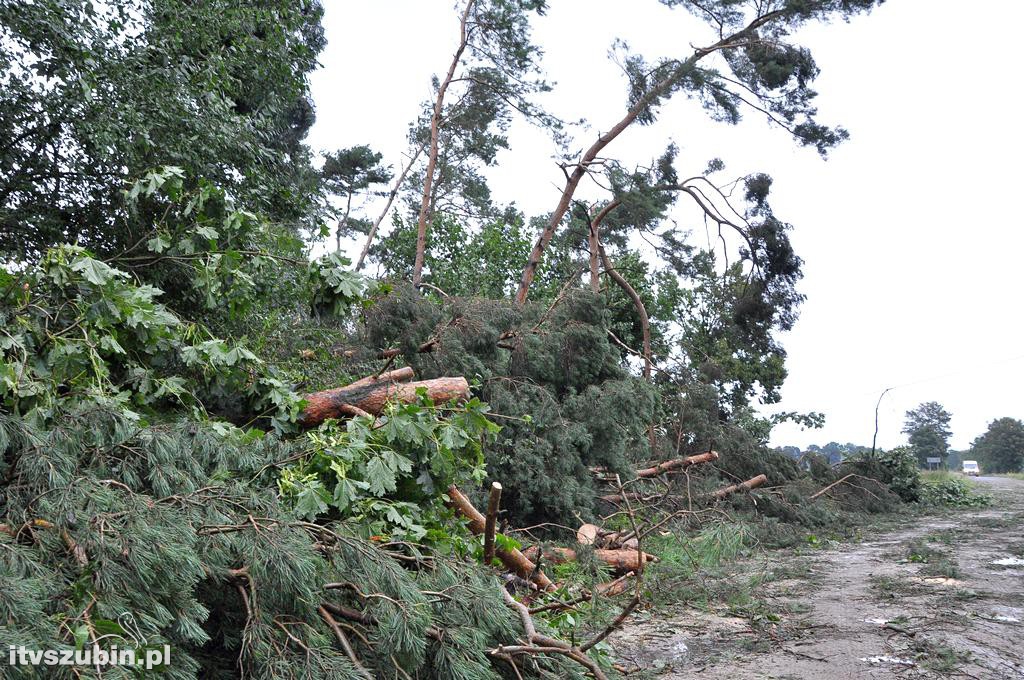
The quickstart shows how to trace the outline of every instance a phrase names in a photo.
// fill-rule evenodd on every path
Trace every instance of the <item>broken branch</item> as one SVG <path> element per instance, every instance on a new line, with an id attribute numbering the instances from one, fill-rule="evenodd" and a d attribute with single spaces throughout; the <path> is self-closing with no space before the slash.
<path id="1" fill-rule="evenodd" d="M 728 486 L 718 490 L 712 494 L 712 498 L 716 500 L 720 500 L 737 493 L 749 491 L 762 485 L 767 481 L 766 475 L 762 474 L 741 483 Z"/>
<path id="2" fill-rule="evenodd" d="M 495 553 L 498 558 L 508 569 L 522 578 L 531 580 L 542 590 L 552 590 L 555 586 L 546 575 L 538 569 L 536 565 L 521 552 L 514 548 L 508 549 L 496 548 Z M 454 485 L 448 488 L 449 505 L 469 520 L 469 529 L 478 535 L 484 533 L 486 528 L 486 519 L 472 504 L 468 498 Z"/>
<path id="3" fill-rule="evenodd" d="M 493 482 L 491 486 L 487 513 L 485 520 L 484 543 L 484 563 L 489 565 L 494 558 L 495 540 L 496 520 L 499 509 L 502 490 L 502 485 L 497 482 Z"/>

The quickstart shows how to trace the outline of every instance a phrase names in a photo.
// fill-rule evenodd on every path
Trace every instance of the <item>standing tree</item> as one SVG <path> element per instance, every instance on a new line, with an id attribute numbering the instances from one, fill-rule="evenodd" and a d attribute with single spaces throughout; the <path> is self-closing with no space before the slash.
<path id="1" fill-rule="evenodd" d="M 444 211 L 462 216 L 486 214 L 490 205 L 490 193 L 478 167 L 494 163 L 498 150 L 508 147 L 506 133 L 513 111 L 545 126 L 558 128 L 558 121 L 537 108 L 530 100 L 531 95 L 548 90 L 549 86 L 539 78 L 539 50 L 531 41 L 529 17 L 532 12 L 542 13 L 547 5 L 543 0 L 466 0 L 460 16 L 459 39 L 455 52 L 443 79 L 434 79 L 435 96 L 429 110 L 412 129 L 413 147 L 426 146 L 426 166 L 418 180 L 421 188 L 417 216 L 417 239 L 411 282 L 418 286 L 423 276 L 427 229 L 441 201 L 445 204 Z"/>
<path id="2" fill-rule="evenodd" d="M 203 177 L 228 190 L 239 205 L 263 214 L 292 234 L 317 230 L 320 222 L 318 179 L 303 139 L 315 119 L 306 78 L 324 44 L 319 0 L 241 0 L 229 3 L 199 3 L 188 0 L 163 0 L 99 3 L 83 0 L 54 3 L 30 3 L 0 0 L 0 139 L 0 258 L 33 262 L 53 243 L 76 242 L 105 257 L 132 247 L 143 237 L 155 216 L 127 213 L 123 192 L 127 184 L 157 166 L 180 166 L 190 178 Z"/>
<path id="3" fill-rule="evenodd" d="M 336 240 L 336 250 L 341 251 L 341 238 L 357 233 L 368 234 L 372 224 L 368 219 L 352 216 L 352 202 L 359 194 L 368 192 L 372 186 L 388 182 L 391 178 L 390 171 L 380 165 L 382 155 L 366 145 L 359 145 L 327 154 L 322 174 L 326 190 L 343 198 L 344 204 L 335 234 Z"/>
<path id="4" fill-rule="evenodd" d="M 903 433 L 908 435 L 910 445 L 921 465 L 925 465 L 927 457 L 939 457 L 944 463 L 949 450 L 949 440 L 951 433 L 948 426 L 952 416 L 937 402 L 926 402 L 921 404 L 915 409 L 906 412 L 906 418 Z"/>
<path id="5" fill-rule="evenodd" d="M 810 86 L 819 71 L 809 51 L 788 41 L 793 31 L 809 21 L 848 17 L 878 5 L 877 0 L 772 0 L 768 2 L 742 3 L 731 0 L 696 2 L 689 0 L 661 0 L 668 6 L 683 6 L 707 23 L 713 34 L 710 44 L 682 57 L 663 59 L 651 64 L 637 54 L 622 54 L 622 62 L 629 80 L 629 103 L 625 114 L 576 157 L 564 159 L 565 183 L 560 197 L 532 251 L 522 275 L 516 299 L 521 306 L 527 299 L 529 290 L 548 245 L 566 217 L 580 182 L 595 170 L 606 165 L 605 149 L 632 124 L 649 125 L 656 120 L 658 107 L 680 92 L 698 100 L 714 119 L 734 124 L 740 121 L 742 108 L 760 113 L 792 135 L 800 144 L 813 146 L 822 154 L 849 136 L 843 128 L 831 128 L 816 122 L 815 92 Z"/>
<path id="6" fill-rule="evenodd" d="M 1024 467 L 1024 422 L 1010 417 L 1004 417 L 992 421 L 985 433 L 977 438 L 972 444 L 971 455 L 980 461 L 983 470 L 992 473 L 1021 472 Z"/>

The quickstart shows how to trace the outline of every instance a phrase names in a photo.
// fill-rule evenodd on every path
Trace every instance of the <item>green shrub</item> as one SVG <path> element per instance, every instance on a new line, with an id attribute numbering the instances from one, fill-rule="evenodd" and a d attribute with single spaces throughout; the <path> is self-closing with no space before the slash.
<path id="1" fill-rule="evenodd" d="M 928 506 L 976 507 L 982 507 L 991 504 L 991 498 L 984 494 L 979 493 L 971 483 L 962 477 L 948 473 L 936 475 L 922 475 L 920 498 L 920 504 Z"/>

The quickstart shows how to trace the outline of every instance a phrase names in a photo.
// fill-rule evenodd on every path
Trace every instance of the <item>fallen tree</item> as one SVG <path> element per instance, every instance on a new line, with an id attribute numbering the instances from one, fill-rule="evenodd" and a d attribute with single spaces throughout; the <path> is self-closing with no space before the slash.
<path id="1" fill-rule="evenodd" d="M 537 565 L 516 548 L 507 549 L 495 548 L 495 556 L 511 571 L 521 578 L 532 581 L 542 590 L 552 590 L 555 586 L 546 575 L 538 569 Z M 471 502 L 455 485 L 448 488 L 449 505 L 463 516 L 469 520 L 468 526 L 474 534 L 483 535 L 486 531 L 486 518 L 473 506 Z"/>
<path id="2" fill-rule="evenodd" d="M 313 427 L 330 418 L 364 415 L 379 415 L 388 401 L 413 402 L 418 398 L 418 390 L 423 389 L 428 397 L 436 402 L 444 402 L 453 399 L 466 399 L 469 395 L 469 385 L 464 377 L 442 377 L 428 380 L 408 382 L 414 375 L 411 368 L 406 367 L 375 376 L 367 377 L 346 386 L 322 391 L 302 396 L 306 405 L 299 419 L 300 424 L 306 427 Z"/>
<path id="3" fill-rule="evenodd" d="M 615 574 L 622 574 L 639 571 L 648 563 L 658 561 L 657 557 L 648 553 L 642 553 L 635 549 L 596 549 L 593 554 L 597 560 L 609 566 Z M 541 555 L 550 562 L 557 564 L 578 560 L 577 552 L 571 548 L 555 547 L 544 548 L 542 554 L 539 546 L 531 546 L 522 552 L 527 559 L 534 560 Z"/>
<path id="4" fill-rule="evenodd" d="M 715 500 L 721 500 L 737 493 L 749 491 L 763 485 L 767 480 L 767 475 L 761 474 L 755 477 L 741 483 L 728 486 L 714 492 L 711 497 Z"/>
<path id="5" fill-rule="evenodd" d="M 713 450 L 705 453 L 665 461 L 651 467 L 637 470 L 636 477 L 641 478 L 653 478 L 671 472 L 683 470 L 694 465 L 715 461 L 719 458 L 719 454 Z"/>

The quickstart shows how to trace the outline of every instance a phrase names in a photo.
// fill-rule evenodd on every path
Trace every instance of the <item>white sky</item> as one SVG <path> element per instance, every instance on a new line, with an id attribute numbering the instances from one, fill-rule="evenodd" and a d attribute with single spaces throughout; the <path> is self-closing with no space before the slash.
<path id="1" fill-rule="evenodd" d="M 681 176 L 700 173 L 711 157 L 723 158 L 728 178 L 762 170 L 774 176 L 772 204 L 778 217 L 793 224 L 792 242 L 805 263 L 801 291 L 808 296 L 795 329 L 783 337 L 790 373 L 779 410 L 823 411 L 828 419 L 822 431 L 778 426 L 772 444 L 872 443 L 875 403 L 883 388 L 896 386 L 881 403 L 879 447 L 900 445 L 903 413 L 924 400 L 940 401 L 952 414 L 953 448 L 966 448 L 994 417 L 1024 418 L 1024 308 L 1023 221 L 1010 200 L 1021 193 L 1024 140 L 1019 111 L 1021 72 L 1019 27 L 1024 19 L 1024 4 L 1005 0 L 891 0 L 869 15 L 801 32 L 822 71 L 816 83 L 821 122 L 840 122 L 852 136 L 823 162 L 813 149 L 799 149 L 782 129 L 770 129 L 752 112 L 738 128 L 714 123 L 693 103 L 679 98 L 663 109 L 655 126 L 627 130 L 605 152 L 628 163 L 647 163 L 672 139 L 682 148 L 677 164 Z M 324 151 L 365 143 L 384 153 L 387 162 L 398 166 L 406 149 L 406 128 L 430 93 L 430 76 L 446 69 L 457 38 L 457 16 L 450 0 L 386 0 L 358 4 L 334 0 L 325 2 L 328 46 L 311 81 L 319 116 L 308 143 Z M 552 0 L 548 14 L 535 22 L 535 39 L 545 50 L 544 68 L 556 87 L 543 103 L 564 119 L 586 118 L 592 127 L 579 133 L 577 147 L 622 118 L 626 95 L 623 75 L 606 56 L 614 38 L 622 38 L 646 57 L 689 54 L 690 45 L 709 44 L 709 35 L 684 10 L 669 10 L 654 0 Z M 559 197 L 561 173 L 550 160 L 554 150 L 543 134 L 519 124 L 512 129 L 511 148 L 488 175 L 497 201 L 515 201 L 529 216 L 550 211 Z"/>

